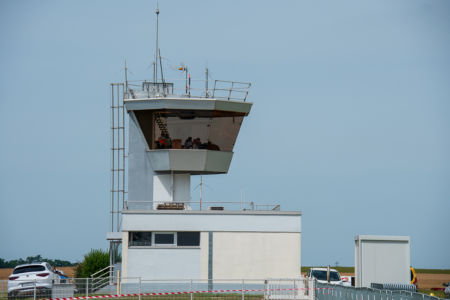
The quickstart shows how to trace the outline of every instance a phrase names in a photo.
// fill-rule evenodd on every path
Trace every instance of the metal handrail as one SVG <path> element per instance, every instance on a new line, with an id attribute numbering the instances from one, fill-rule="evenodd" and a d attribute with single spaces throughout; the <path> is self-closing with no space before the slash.
<path id="1" fill-rule="evenodd" d="M 110 282 L 114 277 L 114 266 L 110 265 L 94 273 L 90 276 L 91 278 L 91 283 L 90 288 L 93 292 L 94 291 L 98 290 L 110 284 Z"/>
<path id="2" fill-rule="evenodd" d="M 198 206 L 202 205 L 202 209 L 209 206 L 214 205 L 222 206 L 229 205 L 240 205 L 240 210 L 247 211 L 280 211 L 280 204 L 258 204 L 254 202 L 250 201 L 189 201 L 173 201 L 172 203 L 183 203 L 185 206 L 185 208 L 192 209 L 193 204 L 194 205 Z M 129 204 L 134 205 L 132 204 L 139 205 L 146 205 L 152 207 L 155 205 L 160 204 L 169 203 L 166 201 L 158 201 L 136 200 L 127 200 L 124 209 L 127 210 L 129 209 Z M 229 210 L 234 210 L 232 209 L 226 209 Z"/>
<path id="3" fill-rule="evenodd" d="M 91 278 L 96 277 L 101 277 L 96 275 L 103 273 L 108 273 L 108 274 L 112 271 L 114 270 L 114 266 L 113 265 L 109 265 L 111 266 L 108 266 L 90 275 L 92 276 L 90 276 Z"/>
<path id="4" fill-rule="evenodd" d="M 208 88 L 209 84 L 206 85 L 203 83 L 210 82 L 205 80 L 195 80 L 191 79 L 189 84 L 180 84 L 180 79 L 175 80 L 168 80 L 164 83 L 172 88 L 165 90 L 160 87 L 164 84 L 160 82 L 155 83 L 145 80 L 140 80 L 128 81 L 125 86 L 124 97 L 126 99 L 160 98 L 174 96 L 178 96 L 190 98 L 213 99 L 218 99 L 232 101 L 246 101 L 252 83 L 244 82 L 220 80 L 214 80 L 214 84 L 212 89 Z M 176 88 L 174 82 L 178 83 L 180 87 Z M 151 89 L 152 85 L 154 85 L 154 89 Z"/>

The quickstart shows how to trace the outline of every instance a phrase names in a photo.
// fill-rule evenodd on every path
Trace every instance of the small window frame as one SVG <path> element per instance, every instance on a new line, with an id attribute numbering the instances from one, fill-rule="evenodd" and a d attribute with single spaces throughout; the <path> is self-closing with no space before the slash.
<path id="1" fill-rule="evenodd" d="M 153 247 L 177 247 L 177 232 L 152 232 L 152 243 Z M 169 235 L 169 234 L 173 235 L 173 243 L 169 244 L 156 243 L 156 235 L 157 235 L 160 234 Z"/>
<path id="2" fill-rule="evenodd" d="M 129 234 L 128 247 L 152 247 L 153 237 L 153 232 L 143 231 L 130 231 Z M 149 240 L 137 241 L 132 239 L 132 235 L 135 233 L 145 233 L 150 234 L 150 238 Z M 149 244 L 145 243 L 145 241 L 149 241 L 151 243 Z M 142 244 L 135 244 L 136 242 Z"/>

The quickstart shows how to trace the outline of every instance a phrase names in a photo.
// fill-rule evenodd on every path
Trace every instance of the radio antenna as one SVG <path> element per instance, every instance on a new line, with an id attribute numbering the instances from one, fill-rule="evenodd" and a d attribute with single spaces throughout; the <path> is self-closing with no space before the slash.
<path id="1" fill-rule="evenodd" d="M 159 30 L 158 26 L 159 20 L 158 18 L 159 14 L 159 6 L 157 2 L 157 7 L 155 11 L 156 17 L 156 48 L 155 55 L 154 74 L 154 82 L 157 82 L 158 80 L 158 74 L 157 76 L 158 70 L 158 58 L 159 54 L 158 39 Z"/>

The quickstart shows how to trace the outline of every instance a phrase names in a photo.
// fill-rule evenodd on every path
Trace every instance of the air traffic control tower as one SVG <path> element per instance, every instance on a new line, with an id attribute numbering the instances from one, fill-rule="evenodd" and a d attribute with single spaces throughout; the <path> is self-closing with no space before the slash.
<path id="1" fill-rule="evenodd" d="M 111 231 L 107 235 L 111 248 L 111 264 L 116 263 L 115 255 L 121 244 L 121 278 L 166 279 L 199 279 L 292 278 L 300 275 L 300 253 L 301 213 L 297 211 L 282 212 L 279 205 L 258 205 L 252 202 L 245 203 L 231 199 L 225 203 L 198 201 L 191 200 L 191 175 L 226 174 L 232 160 L 234 146 L 244 119 L 250 112 L 253 103 L 247 101 L 250 84 L 241 82 L 210 80 L 206 69 L 205 81 L 193 81 L 185 65 L 178 69 L 186 74 L 181 82 L 168 82 L 163 78 L 157 42 L 152 81 L 129 81 L 125 72 L 125 82 L 112 84 L 112 168 Z"/>
<path id="2" fill-rule="evenodd" d="M 173 83 L 161 83 L 143 82 L 139 91 L 128 88 L 124 101 L 126 109 L 130 117 L 129 146 L 129 200 L 136 199 L 135 203 L 129 201 L 129 205 L 140 205 L 139 201 L 145 201 L 152 202 L 153 210 L 163 206 L 174 207 L 178 202 L 190 209 L 190 175 L 222 174 L 227 173 L 232 159 L 234 146 L 244 117 L 249 114 L 252 104 L 245 101 L 248 90 L 250 84 L 231 82 L 219 82 L 228 84 L 228 94 L 242 92 L 242 98 L 219 98 L 217 88 L 218 82 L 215 82 L 216 87 L 211 90 L 212 94 L 205 90 L 202 96 L 193 96 L 190 91 L 189 83 L 184 95 L 174 95 Z"/>

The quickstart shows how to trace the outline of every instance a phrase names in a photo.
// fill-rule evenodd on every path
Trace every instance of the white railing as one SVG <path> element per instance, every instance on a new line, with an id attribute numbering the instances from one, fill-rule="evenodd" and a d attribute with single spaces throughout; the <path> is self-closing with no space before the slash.
<path id="1" fill-rule="evenodd" d="M 92 291 L 96 291 L 101 289 L 113 283 L 114 275 L 114 266 L 113 265 L 106 267 L 96 272 L 90 276 L 90 288 Z"/>
<path id="2" fill-rule="evenodd" d="M 170 82 L 158 82 L 156 83 L 144 80 L 132 81 L 125 82 L 125 93 L 124 97 L 126 100 L 152 98 L 162 98 L 166 97 L 185 98 L 192 98 L 215 99 L 233 101 L 246 101 L 252 83 L 234 81 L 216 80 L 212 81 L 200 80 L 193 80 L 185 81 L 177 79 L 178 80 L 170 80 Z"/>
<path id="3" fill-rule="evenodd" d="M 153 210 L 164 209 L 162 206 L 166 204 L 173 204 L 174 209 L 183 210 L 206 210 L 251 211 L 280 211 L 280 205 L 276 204 L 257 204 L 253 202 L 245 201 L 201 201 L 170 202 L 152 201 L 139 201 L 129 200 L 125 202 L 124 210 Z M 158 208 L 160 204 L 162 208 Z"/>

